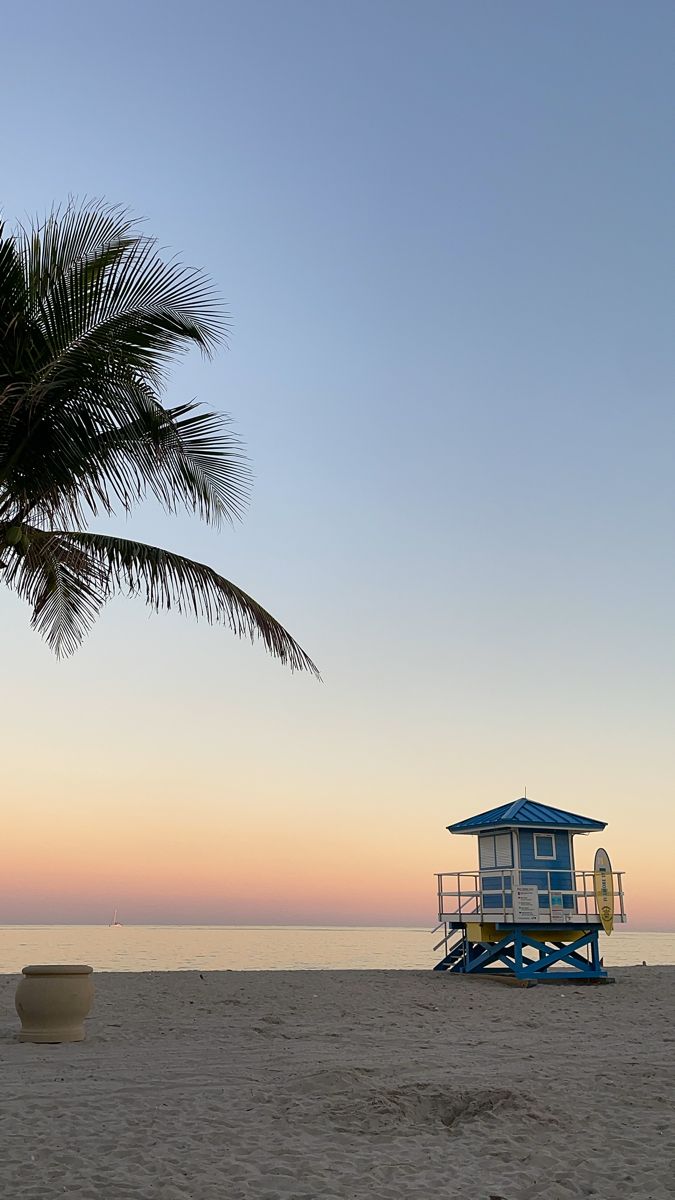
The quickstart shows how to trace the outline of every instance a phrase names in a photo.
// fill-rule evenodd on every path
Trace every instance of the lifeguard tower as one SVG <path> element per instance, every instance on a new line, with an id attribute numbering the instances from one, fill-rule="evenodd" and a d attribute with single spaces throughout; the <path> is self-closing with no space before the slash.
<path id="1" fill-rule="evenodd" d="M 434 969 L 464 973 L 504 975 L 531 982 L 557 981 L 591 982 L 608 979 L 597 945 L 600 927 L 610 934 L 614 921 L 625 922 L 622 872 L 613 872 L 605 850 L 597 850 L 594 869 L 576 870 L 574 836 L 602 831 L 607 823 L 544 805 L 525 797 L 448 826 L 450 834 L 477 836 L 479 870 L 438 874 L 438 929 L 444 928 L 444 937 L 433 949 L 443 949 L 443 956 Z"/>

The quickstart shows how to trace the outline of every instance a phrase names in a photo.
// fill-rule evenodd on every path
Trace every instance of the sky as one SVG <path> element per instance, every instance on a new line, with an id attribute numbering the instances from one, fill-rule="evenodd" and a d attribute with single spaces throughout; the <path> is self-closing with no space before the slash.
<path id="1" fill-rule="evenodd" d="M 28 1 L 3 9 L 3 109 L 0 207 L 10 225 L 75 194 L 128 205 L 168 250 L 207 270 L 228 304 L 231 345 L 208 364 L 193 354 L 176 365 L 166 395 L 171 404 L 195 397 L 232 415 L 255 474 L 251 505 L 241 525 L 218 532 L 145 506 L 115 528 L 210 563 L 274 611 L 318 663 L 324 682 L 289 673 L 257 647 L 174 614 L 152 616 L 139 600 L 115 600 L 74 659 L 58 663 L 29 627 L 29 610 L 2 593 L 4 819 L 0 854 L 0 922 L 108 921 L 115 906 L 124 922 L 435 925 L 435 871 L 475 868 L 475 846 L 446 832 L 447 824 L 523 795 L 609 822 L 604 834 L 577 842 L 577 866 L 590 868 L 599 843 L 625 875 L 632 929 L 675 929 L 675 406 L 673 402 L 674 7 L 669 3 L 603 3 L 342 1 L 101 3 Z"/>

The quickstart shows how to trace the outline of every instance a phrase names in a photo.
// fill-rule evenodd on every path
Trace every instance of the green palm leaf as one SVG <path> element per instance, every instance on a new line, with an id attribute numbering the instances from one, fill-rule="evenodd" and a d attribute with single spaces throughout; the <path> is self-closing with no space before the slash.
<path id="1" fill-rule="evenodd" d="M 66 533 L 44 531 L 24 526 L 21 531 L 21 542 L 5 551 L 5 582 L 27 601 L 33 610 L 32 625 L 41 633 L 58 656 L 70 655 L 77 648 L 92 625 L 107 597 L 107 576 L 101 566 Z M 16 527 L 10 527 L 10 535 Z"/>
<path id="2" fill-rule="evenodd" d="M 306 670 L 318 677 L 317 667 L 282 625 L 252 597 L 207 566 L 171 552 L 134 541 L 98 533 L 42 530 L 23 526 L 27 550 L 13 554 L 13 561 L 6 569 L 6 582 L 33 606 L 33 623 L 59 656 L 72 653 L 82 641 L 103 604 L 115 594 L 141 595 L 154 611 L 174 609 L 212 623 L 225 623 L 237 636 L 262 640 L 268 651 L 293 670 Z"/>
<path id="3" fill-rule="evenodd" d="M 167 366 L 172 356 L 195 346 L 209 357 L 227 334 L 222 306 L 204 273 L 164 259 L 124 209 L 92 203 L 54 211 L 46 220 L 8 236 L 0 223 L 0 566 L 4 580 L 32 606 L 34 624 L 58 654 L 72 653 L 108 598 L 119 591 L 143 594 L 152 608 L 173 608 L 228 625 L 237 635 L 261 639 L 270 653 L 292 668 L 317 673 L 313 663 L 283 627 L 255 600 L 209 567 L 158 548 L 86 531 L 89 518 L 99 512 L 111 514 L 152 496 L 170 513 L 183 507 L 214 525 L 240 516 L 248 496 L 249 474 L 241 447 L 223 414 L 204 411 L 192 401 L 168 407 L 161 401 Z"/>
<path id="4" fill-rule="evenodd" d="M 129 246 L 135 239 L 134 229 L 135 223 L 130 213 L 120 206 L 111 206 L 95 202 L 81 206 L 70 203 L 63 209 L 54 209 L 42 223 L 37 218 L 30 228 L 20 227 L 16 242 L 28 288 L 29 303 L 34 311 L 38 310 L 40 300 L 46 297 L 55 281 L 81 263 L 98 257 L 108 249 Z"/>

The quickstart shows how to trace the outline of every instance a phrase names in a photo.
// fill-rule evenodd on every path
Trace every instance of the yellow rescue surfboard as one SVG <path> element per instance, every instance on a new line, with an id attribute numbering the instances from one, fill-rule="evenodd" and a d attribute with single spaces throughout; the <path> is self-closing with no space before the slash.
<path id="1" fill-rule="evenodd" d="M 594 863 L 594 888 L 598 913 L 606 934 L 611 934 L 613 928 L 614 912 L 614 884 L 611 864 L 608 854 L 602 847 L 596 851 Z"/>

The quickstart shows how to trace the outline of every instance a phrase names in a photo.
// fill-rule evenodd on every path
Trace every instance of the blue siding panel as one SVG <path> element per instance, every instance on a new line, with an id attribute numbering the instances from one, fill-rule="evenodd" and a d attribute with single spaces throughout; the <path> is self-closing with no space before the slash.
<path id="1" fill-rule="evenodd" d="M 502 898 L 501 891 L 497 894 L 484 894 L 482 898 L 482 908 L 484 912 L 491 910 L 498 910 L 502 911 Z M 505 896 L 505 909 L 512 909 L 513 905 L 512 897 L 512 893 L 506 891 Z"/>
<path id="2" fill-rule="evenodd" d="M 535 868 L 542 870 L 569 869 L 571 865 L 569 839 L 568 832 L 552 834 L 555 842 L 555 859 L 543 859 L 535 858 L 535 830 L 521 829 L 518 833 L 521 869 Z"/>
<path id="3" fill-rule="evenodd" d="M 572 891 L 574 886 L 571 868 L 570 838 L 568 833 L 554 833 L 555 849 L 555 858 L 550 860 L 536 859 L 535 854 L 535 830 L 518 830 L 522 883 L 537 886 L 542 892 L 539 898 L 539 908 L 547 908 L 549 904 L 548 891 L 548 877 L 547 872 L 551 872 L 550 883 L 552 891 Z M 566 894 L 563 898 L 563 908 L 574 909 L 574 897 Z"/>

